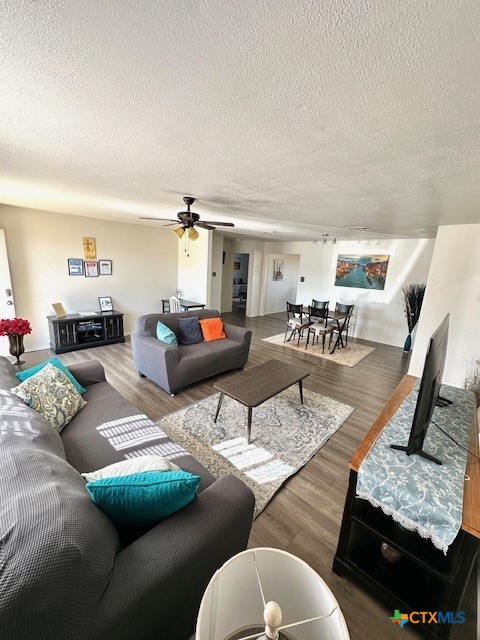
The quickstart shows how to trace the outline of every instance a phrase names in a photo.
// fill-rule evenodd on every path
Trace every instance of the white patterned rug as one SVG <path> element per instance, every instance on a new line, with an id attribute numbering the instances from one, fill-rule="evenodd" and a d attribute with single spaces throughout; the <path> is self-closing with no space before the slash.
<path id="1" fill-rule="evenodd" d="M 230 472 L 242 479 L 254 491 L 256 502 L 255 517 L 262 511 L 287 478 L 304 466 L 354 411 L 352 407 L 304 388 L 304 405 L 300 404 L 298 385 L 288 389 L 253 410 L 251 437 L 251 445 L 246 444 L 247 407 L 225 396 L 217 422 L 213 422 L 217 406 L 219 393 L 157 420 L 156 424 L 175 442 L 183 446 L 216 477 Z"/>
<path id="2" fill-rule="evenodd" d="M 274 344 L 306 354 L 318 357 L 350 367 L 354 366 L 364 358 L 374 351 L 376 348 L 349 341 L 347 347 L 339 348 L 331 355 L 328 349 L 328 337 L 326 342 L 325 353 L 322 354 L 322 345 L 321 340 L 313 346 L 310 341 L 306 350 L 305 348 L 306 338 L 302 338 L 298 347 L 297 341 L 293 339 L 288 342 L 284 342 L 284 333 L 261 339 L 264 341 Z"/>

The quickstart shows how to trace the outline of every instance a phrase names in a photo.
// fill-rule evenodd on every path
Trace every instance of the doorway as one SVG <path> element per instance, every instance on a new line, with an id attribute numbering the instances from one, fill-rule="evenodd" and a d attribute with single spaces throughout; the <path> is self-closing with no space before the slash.
<path id="1" fill-rule="evenodd" d="M 232 300 L 232 312 L 242 315 L 246 315 L 246 307 L 248 292 L 248 279 L 249 257 L 249 253 L 233 253 L 233 277 Z"/>

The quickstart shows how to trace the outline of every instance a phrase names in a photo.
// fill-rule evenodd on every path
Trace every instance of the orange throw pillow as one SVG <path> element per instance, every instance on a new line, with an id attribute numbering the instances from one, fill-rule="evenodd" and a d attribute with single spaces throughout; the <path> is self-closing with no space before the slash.
<path id="1" fill-rule="evenodd" d="M 227 338 L 223 330 L 223 323 L 221 319 L 217 317 L 213 318 L 202 319 L 199 321 L 201 326 L 202 333 L 205 341 L 212 341 L 224 338 Z"/>

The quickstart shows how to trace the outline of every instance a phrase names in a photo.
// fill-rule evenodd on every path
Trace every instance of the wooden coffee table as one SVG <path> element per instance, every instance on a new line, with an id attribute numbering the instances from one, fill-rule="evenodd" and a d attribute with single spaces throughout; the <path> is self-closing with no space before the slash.
<path id="1" fill-rule="evenodd" d="M 220 391 L 220 395 L 214 421 L 216 423 L 225 394 L 248 408 L 247 431 L 247 442 L 250 443 L 250 439 L 252 416 L 252 409 L 258 406 L 294 384 L 299 383 L 300 400 L 303 405 L 303 379 L 309 375 L 309 371 L 303 367 L 282 362 L 278 360 L 270 360 L 262 364 L 253 367 L 214 384 L 214 388 Z"/>

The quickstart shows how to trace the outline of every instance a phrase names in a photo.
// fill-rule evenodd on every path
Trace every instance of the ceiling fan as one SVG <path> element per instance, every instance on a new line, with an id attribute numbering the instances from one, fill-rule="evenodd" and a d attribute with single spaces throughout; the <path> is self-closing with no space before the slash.
<path id="1" fill-rule="evenodd" d="M 177 213 L 177 220 L 159 218 L 145 217 L 140 217 L 140 219 L 159 220 L 169 222 L 172 224 L 180 224 L 180 227 L 173 231 L 181 238 L 186 230 L 188 230 L 188 235 L 190 240 L 194 240 L 198 238 L 198 233 L 193 227 L 198 227 L 213 231 L 217 226 L 230 227 L 235 227 L 234 223 L 228 222 L 205 221 L 201 221 L 199 214 L 191 211 L 190 207 L 195 202 L 195 198 L 188 196 L 184 196 L 183 200 L 187 207 L 187 211 L 181 211 Z"/>

